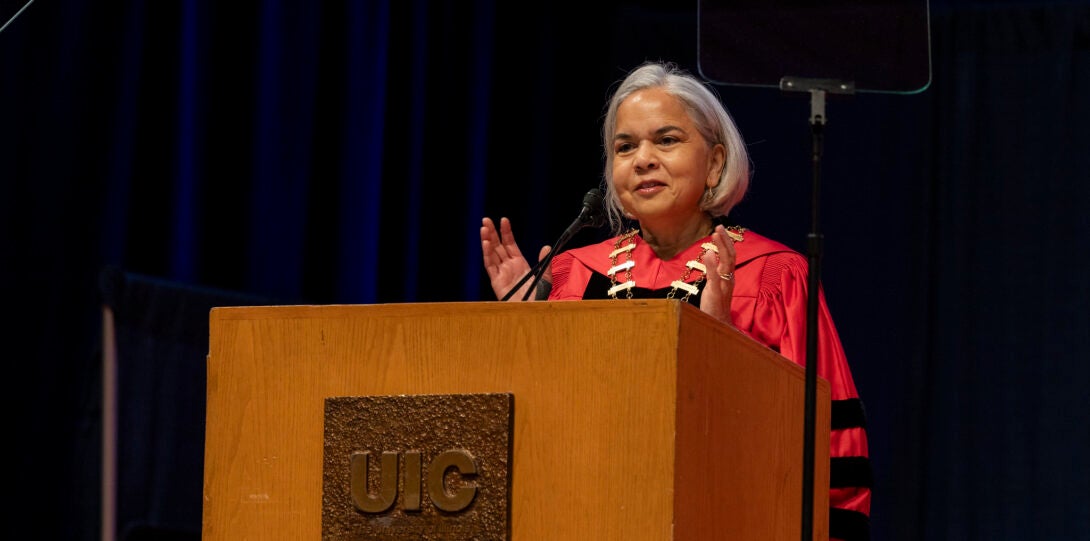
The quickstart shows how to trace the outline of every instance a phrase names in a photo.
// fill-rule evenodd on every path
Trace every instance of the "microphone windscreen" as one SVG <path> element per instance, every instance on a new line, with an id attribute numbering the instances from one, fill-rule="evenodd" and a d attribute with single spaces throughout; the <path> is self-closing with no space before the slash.
<path id="1" fill-rule="evenodd" d="M 585 220 L 585 224 L 592 227 L 597 227 L 605 224 L 604 201 L 603 196 L 600 190 L 596 188 L 588 191 L 583 198 L 583 203 Z"/>

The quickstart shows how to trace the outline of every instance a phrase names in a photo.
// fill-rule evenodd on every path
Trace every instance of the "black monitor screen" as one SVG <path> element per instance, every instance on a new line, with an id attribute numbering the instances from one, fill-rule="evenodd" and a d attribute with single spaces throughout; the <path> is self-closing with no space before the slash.
<path id="1" fill-rule="evenodd" d="M 851 81 L 859 92 L 914 93 L 924 90 L 931 82 L 928 0 L 834 0 L 822 2 L 779 0 L 698 0 L 698 67 L 702 76 L 711 82 L 726 85 L 779 87 L 784 77 Z"/>

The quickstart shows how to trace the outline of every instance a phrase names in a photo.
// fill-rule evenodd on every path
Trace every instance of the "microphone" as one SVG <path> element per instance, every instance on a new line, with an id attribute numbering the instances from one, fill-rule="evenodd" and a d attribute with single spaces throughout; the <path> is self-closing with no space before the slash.
<path id="1" fill-rule="evenodd" d="M 591 189 L 583 197 L 582 209 L 576 218 L 563 233 L 546 256 L 529 270 L 501 300 L 506 301 L 529 279 L 533 277 L 533 281 L 523 297 L 523 301 L 527 300 L 536 287 L 542 276 L 555 254 L 579 231 L 587 227 L 601 227 L 606 221 L 603 205 L 603 195 L 599 189 Z"/>
<path id="2" fill-rule="evenodd" d="M 580 214 L 569 228 L 571 232 L 568 236 L 572 236 L 576 232 L 586 227 L 599 227 L 605 224 L 606 218 L 604 211 L 604 204 L 603 195 L 600 190 L 595 188 L 590 190 L 584 195 Z"/>

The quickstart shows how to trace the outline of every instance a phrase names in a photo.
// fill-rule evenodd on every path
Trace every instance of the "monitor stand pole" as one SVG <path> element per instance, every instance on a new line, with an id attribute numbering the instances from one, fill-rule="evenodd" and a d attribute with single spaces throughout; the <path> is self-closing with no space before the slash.
<path id="1" fill-rule="evenodd" d="M 823 251 L 823 237 L 820 231 L 820 177 L 825 121 L 825 93 L 854 94 L 854 83 L 830 79 L 814 79 L 795 77 L 783 77 L 779 83 L 782 91 L 809 92 L 811 97 L 812 175 L 811 231 L 808 235 L 807 249 L 808 261 L 807 311 L 805 372 L 802 509 L 801 521 L 802 529 L 802 541 L 811 541 L 813 537 L 815 408 L 818 366 L 817 349 L 818 342 L 817 321 L 820 281 L 820 264 Z"/>

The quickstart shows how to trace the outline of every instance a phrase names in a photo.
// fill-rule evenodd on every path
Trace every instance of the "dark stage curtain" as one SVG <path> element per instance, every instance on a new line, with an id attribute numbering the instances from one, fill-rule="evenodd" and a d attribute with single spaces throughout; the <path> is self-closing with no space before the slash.
<path id="1" fill-rule="evenodd" d="M 511 216 L 525 253 L 555 240 L 577 214 L 583 194 L 601 179 L 600 123 L 611 84 L 644 59 L 667 59 L 696 72 L 696 3 L 668 6 L 645 1 L 518 4 L 497 1 L 309 2 L 298 0 L 37 1 L 0 34 L 0 200 L 8 391 L 4 395 L 11 474 L 5 538 L 98 540 L 101 387 L 101 272 L 107 267 L 175 287 L 296 303 L 370 303 L 492 300 L 481 265 L 477 230 L 482 216 Z M 1087 239 L 1090 235 L 1090 7 L 1079 1 L 974 3 L 931 2 L 932 85 L 920 94 L 830 96 L 823 173 L 824 283 L 868 416 L 875 485 L 873 540 L 963 540 L 1090 539 L 1090 332 Z M 753 188 L 734 220 L 802 250 L 810 224 L 809 100 L 771 90 L 723 86 L 719 91 L 747 139 L 754 166 Z M 174 323 L 200 335 L 205 304 L 179 301 Z M 179 447 L 177 471 L 195 475 L 201 459 Z M 155 429 L 181 435 L 202 433 L 191 419 Z M 134 462 L 165 460 L 151 447 Z M 197 490 L 195 479 L 158 490 Z M 583 231 L 572 242 L 579 245 L 603 232 Z M 186 399 L 204 396 L 188 379 Z M 203 356 L 199 342 L 177 353 Z M 174 408 L 183 398 L 161 395 Z"/>

